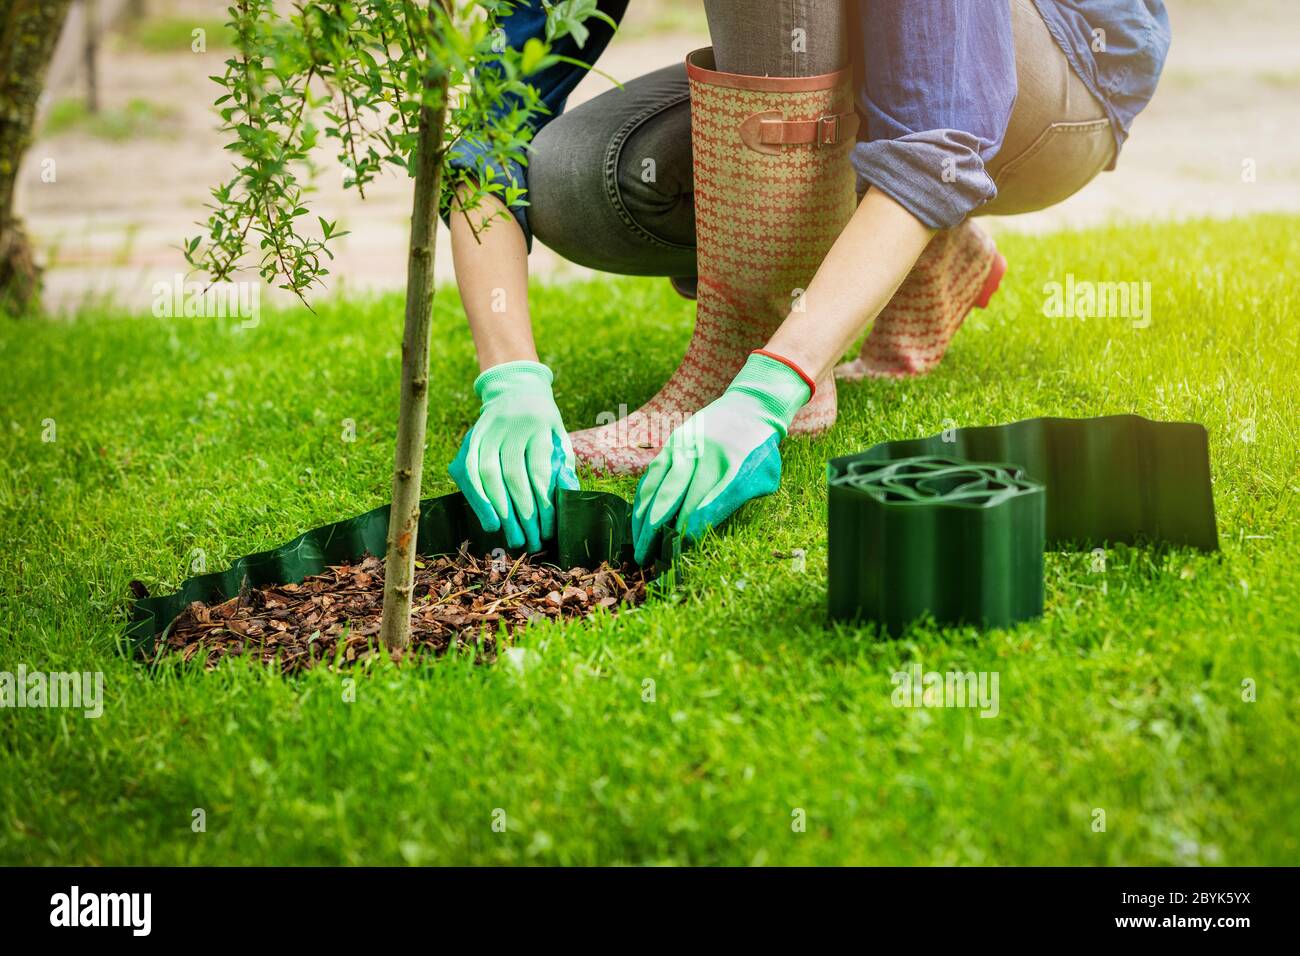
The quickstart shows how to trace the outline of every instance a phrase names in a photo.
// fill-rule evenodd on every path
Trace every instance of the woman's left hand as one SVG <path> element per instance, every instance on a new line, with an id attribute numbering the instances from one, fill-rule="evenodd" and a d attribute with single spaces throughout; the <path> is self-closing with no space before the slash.
<path id="1" fill-rule="evenodd" d="M 671 521 L 687 540 L 697 540 L 709 528 L 718 525 L 748 500 L 775 492 L 780 484 L 781 460 L 778 448 L 796 412 L 811 398 L 811 391 L 802 376 L 789 366 L 766 355 L 752 354 L 724 394 L 681 424 L 646 471 L 637 488 L 632 515 L 636 562 L 645 564 L 656 533 Z"/>

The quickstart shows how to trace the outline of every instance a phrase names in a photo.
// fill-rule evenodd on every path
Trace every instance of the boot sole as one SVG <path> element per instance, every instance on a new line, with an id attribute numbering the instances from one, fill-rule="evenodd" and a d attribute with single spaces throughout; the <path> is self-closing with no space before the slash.
<path id="1" fill-rule="evenodd" d="M 1005 257 L 999 252 L 995 252 L 990 271 L 974 303 L 974 307 L 987 308 L 993 296 L 998 289 L 1008 267 Z"/>

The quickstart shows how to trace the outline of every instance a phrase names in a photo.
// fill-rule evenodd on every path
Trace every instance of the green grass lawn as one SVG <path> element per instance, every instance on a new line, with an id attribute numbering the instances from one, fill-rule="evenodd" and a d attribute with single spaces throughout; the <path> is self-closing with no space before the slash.
<path id="1" fill-rule="evenodd" d="M 512 659 L 477 667 L 463 657 L 341 675 L 318 671 L 293 680 L 237 663 L 210 674 L 171 667 L 154 673 L 118 654 L 132 577 L 165 594 L 185 578 L 199 548 L 209 569 L 387 501 L 399 358 L 401 299 L 317 301 L 315 309 L 267 313 L 258 328 L 236 332 L 227 321 L 102 313 L 69 322 L 0 322 L 0 543 L 0 670 L 104 671 L 106 708 L 98 720 L 59 710 L 0 710 L 0 863 L 123 863 L 1294 864 L 1300 857 L 1300 625 L 1297 324 L 1300 218 L 1265 217 L 1219 224 L 1138 226 L 1001 241 L 1012 267 L 992 309 L 972 316 L 940 370 L 922 381 L 842 387 L 839 425 L 823 439 L 787 441 L 783 490 L 750 506 L 689 556 L 686 588 L 673 597 L 614 618 L 528 629 Z M 1203 423 L 1209 429 L 1222 554 L 1113 548 L 1101 574 L 1088 553 L 1048 554 L 1046 616 L 997 632 L 919 626 L 897 641 L 826 621 L 824 461 L 886 439 L 932 434 L 946 426 L 1124 412 Z M 540 346 L 571 428 L 648 397 L 674 366 L 688 337 L 693 311 L 660 280 L 617 279 L 534 290 Z M 473 349 L 452 290 L 437 299 L 426 491 L 452 491 L 444 467 L 475 414 Z M 926 669 L 998 672 L 1000 713 L 893 707 L 891 674 L 917 662 Z M 1044 318 L 1043 284 L 1075 278 L 1151 282 L 1154 322 Z M 631 478 L 587 482 L 631 495 Z M 772 552 L 806 548 L 806 570 Z M 193 832 L 194 810 L 204 810 L 206 832 Z"/>

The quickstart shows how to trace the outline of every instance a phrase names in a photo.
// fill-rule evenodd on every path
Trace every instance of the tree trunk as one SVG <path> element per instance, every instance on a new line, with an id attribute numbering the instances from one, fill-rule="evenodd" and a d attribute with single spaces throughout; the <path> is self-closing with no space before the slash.
<path id="1" fill-rule="evenodd" d="M 84 20 L 83 52 L 86 75 L 87 111 L 92 114 L 99 113 L 98 71 L 97 63 L 99 38 L 98 5 L 96 0 L 82 0 Z"/>
<path id="2" fill-rule="evenodd" d="M 14 211 L 15 190 L 20 164 L 32 138 L 33 126 L 46 72 L 71 0 L 0 0 L 0 314 L 25 312 L 33 303 L 39 288 L 39 275 L 27 236 Z"/>
<path id="3" fill-rule="evenodd" d="M 404 648 L 410 641 L 410 621 L 427 416 L 430 332 L 434 285 L 435 242 L 441 184 L 443 140 L 448 84 L 446 72 L 425 82 L 426 100 L 420 111 L 413 208 L 409 246 L 408 271 L 401 373 L 402 377 L 391 508 L 388 527 L 384 599 L 380 637 L 387 649 Z M 429 93 L 436 99 L 433 106 L 428 105 Z"/>

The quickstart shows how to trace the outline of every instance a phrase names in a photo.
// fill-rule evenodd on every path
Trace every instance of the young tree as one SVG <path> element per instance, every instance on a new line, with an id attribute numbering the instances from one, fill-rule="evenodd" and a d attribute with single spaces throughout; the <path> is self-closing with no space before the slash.
<path id="1" fill-rule="evenodd" d="M 99 79 L 98 58 L 101 27 L 99 6 L 96 0 L 82 0 L 83 28 L 83 63 L 86 75 L 87 111 L 92 114 L 99 113 Z"/>
<path id="2" fill-rule="evenodd" d="M 301 297 L 326 275 L 330 241 L 346 233 L 321 216 L 310 226 L 302 176 L 310 175 L 312 154 L 321 137 L 335 141 L 349 184 L 360 191 L 388 166 L 404 169 L 414 182 L 408 261 L 399 412 L 387 548 L 382 640 L 389 649 L 404 647 L 409 640 L 428 392 L 428 363 L 438 211 L 469 212 L 491 194 L 508 206 L 522 204 L 522 190 L 495 171 L 526 162 L 527 120 L 546 109 L 526 77 L 564 59 L 550 50 L 555 41 L 570 34 L 579 45 L 586 37 L 585 18 L 602 17 L 595 0 L 550 0 L 545 41 L 531 40 L 521 49 L 508 48 L 498 22 L 514 0 L 354 0 L 334 3 L 299 0 L 287 17 L 277 13 L 271 0 L 237 0 L 230 10 L 238 48 L 217 81 L 224 90 L 216 103 L 238 162 L 234 178 L 215 189 L 205 234 L 186 242 L 187 261 L 217 281 L 228 279 L 252 252 L 261 277 Z M 477 147 L 471 166 L 449 163 L 451 145 L 462 137 Z"/>
<path id="3" fill-rule="evenodd" d="M 0 0 L 0 314 L 27 311 L 39 288 L 39 275 L 26 233 L 14 210 L 15 189 L 20 164 L 32 138 L 34 123 L 47 69 L 70 5 L 70 0 Z"/>

